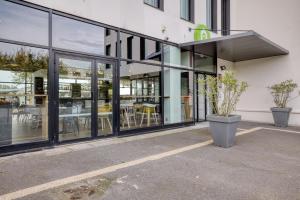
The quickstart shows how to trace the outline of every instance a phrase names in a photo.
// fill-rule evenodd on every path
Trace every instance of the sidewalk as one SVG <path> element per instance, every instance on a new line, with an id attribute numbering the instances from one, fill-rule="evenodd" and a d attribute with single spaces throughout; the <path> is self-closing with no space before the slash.
<path id="1" fill-rule="evenodd" d="M 15 191 L 30 191 L 29 195 L 23 197 L 23 199 L 134 199 L 296 199 L 300 197 L 300 133 L 297 128 L 281 130 L 276 130 L 271 126 L 263 125 L 267 128 L 257 128 L 260 124 L 242 122 L 239 132 L 243 131 L 247 134 L 237 137 L 237 145 L 229 149 L 222 149 L 209 144 L 211 138 L 207 128 L 191 127 L 122 138 L 116 138 L 62 146 L 54 149 L 0 158 L 0 196 L 9 193 L 16 195 Z M 43 184 L 47 187 L 56 183 L 61 183 L 67 180 L 71 180 L 71 184 L 63 185 L 36 193 L 37 186 Z M 108 172 L 97 176 L 97 172 L 103 172 L 105 168 Z M 88 176 L 77 182 L 73 180 Z"/>

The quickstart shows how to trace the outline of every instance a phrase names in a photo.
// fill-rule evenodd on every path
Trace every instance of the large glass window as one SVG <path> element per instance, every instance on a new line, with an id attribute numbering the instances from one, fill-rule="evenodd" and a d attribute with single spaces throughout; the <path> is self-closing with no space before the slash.
<path id="1" fill-rule="evenodd" d="M 171 68 L 164 67 L 164 123 L 167 124 L 177 123 L 191 121 L 193 120 L 193 71 L 182 70 Z"/>
<path id="2" fill-rule="evenodd" d="M 120 106 L 121 130 L 143 127 L 157 126 L 161 124 L 161 94 L 160 90 L 161 72 L 161 67 L 157 66 L 150 65 L 131 62 L 132 63 L 122 62 L 120 69 Z"/>
<path id="3" fill-rule="evenodd" d="M 43 49 L 34 48 L 10 44 L 4 43 L 0 43 L 0 128 L 0 146 L 40 141 L 48 139 L 48 80 L 48 51 Z"/>
<path id="4" fill-rule="evenodd" d="M 206 24 L 208 28 L 212 30 L 217 33 L 217 0 L 206 0 Z"/>
<path id="5" fill-rule="evenodd" d="M 2 0 L 0 3 L 0 38 L 19 41 L 38 44 L 44 45 L 48 45 L 48 13 L 38 10 L 27 7 Z"/>
<path id="6" fill-rule="evenodd" d="M 181 18 L 186 20 L 189 21 L 193 21 L 193 16 L 194 12 L 193 14 L 194 4 L 194 0 L 180 0 L 180 14 Z"/>
<path id="7" fill-rule="evenodd" d="M 192 68 L 192 52 L 183 50 L 177 47 L 168 45 L 164 45 L 164 65 L 167 65 L 177 67 Z"/>
<path id="8" fill-rule="evenodd" d="M 121 57 L 125 59 L 127 59 L 152 63 L 159 64 L 161 63 L 161 43 L 157 41 L 150 40 L 142 37 L 134 36 L 129 34 L 123 33 L 122 32 L 120 36 L 121 44 Z"/>
<path id="9" fill-rule="evenodd" d="M 53 15 L 53 46 L 60 48 L 67 49 L 89 53 L 102 55 L 106 55 L 107 52 L 106 49 L 109 44 L 111 44 L 111 40 L 116 41 L 117 36 L 116 32 L 112 31 L 107 36 L 105 28 L 78 21 L 68 18 L 57 15 Z"/>

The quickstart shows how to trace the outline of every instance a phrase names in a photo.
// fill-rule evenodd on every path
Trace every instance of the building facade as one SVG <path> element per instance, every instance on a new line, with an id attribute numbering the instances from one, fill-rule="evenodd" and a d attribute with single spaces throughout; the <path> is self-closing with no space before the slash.
<path id="1" fill-rule="evenodd" d="M 30 148 L 55 145 L 62 143 L 150 131 L 193 124 L 206 120 L 206 115 L 212 113 L 207 99 L 200 91 L 206 85 L 198 80 L 204 80 L 209 76 L 216 76 L 223 73 L 223 67 L 236 71 L 238 77 L 249 82 L 250 88 L 239 104 L 237 112 L 242 114 L 244 119 L 250 120 L 271 121 L 267 109 L 272 106 L 272 101 L 267 92 L 260 84 L 269 83 L 282 78 L 266 80 L 260 72 L 271 68 L 272 62 L 282 59 L 288 61 L 282 61 L 290 70 L 286 77 L 297 71 L 293 55 L 273 57 L 240 62 L 236 62 L 236 53 L 229 62 L 224 57 L 220 42 L 237 40 L 230 36 L 236 34 L 244 39 L 254 38 L 259 43 L 257 34 L 239 35 L 240 29 L 249 30 L 253 27 L 243 26 L 252 20 L 238 8 L 248 9 L 239 1 L 219 0 L 113 0 L 109 1 L 99 0 L 54 1 L 40 0 L 21 1 L 17 0 L 0 0 L 0 107 L 1 113 L 0 149 L 2 153 Z M 266 40 L 262 40 L 269 47 L 268 51 L 253 57 L 260 58 L 264 55 L 281 55 L 287 52 Z M 266 97 L 265 102 L 251 102 L 254 106 L 248 106 L 249 96 L 257 95 L 257 91 Z M 262 32 L 277 42 L 277 37 L 268 32 L 268 27 L 261 26 Z M 281 45 L 290 50 L 299 48 L 280 41 Z M 298 104 L 294 102 L 295 110 L 292 123 L 299 123 L 296 118 Z M 260 28 L 254 22 L 254 31 Z M 256 70 L 251 72 L 252 64 Z M 262 77 L 257 82 L 255 77 Z M 233 33 L 232 29 L 239 30 Z"/>

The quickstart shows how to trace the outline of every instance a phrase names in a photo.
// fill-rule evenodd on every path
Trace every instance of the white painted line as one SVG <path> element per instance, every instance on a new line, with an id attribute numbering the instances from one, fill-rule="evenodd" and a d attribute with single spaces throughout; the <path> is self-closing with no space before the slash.
<path id="1" fill-rule="evenodd" d="M 187 146 L 169 151 L 162 153 L 149 156 L 135 160 L 115 165 L 104 168 L 97 170 L 69 177 L 60 179 L 39 185 L 23 189 L 0 196 L 0 200 L 10 200 L 20 198 L 37 193 L 47 190 L 55 188 L 68 184 L 80 181 L 98 176 L 116 171 L 122 169 L 134 166 L 150 161 L 158 160 L 167 157 L 188 151 L 195 149 L 212 144 L 213 143 L 212 139 L 207 141 L 203 142 L 192 145 Z M 241 135 L 262 129 L 259 127 L 243 131 L 237 133 L 237 135 Z"/>
<path id="2" fill-rule="evenodd" d="M 300 134 L 300 131 L 286 130 L 285 129 L 273 128 L 262 127 L 263 129 L 268 130 L 277 131 L 284 132 L 293 133 Z"/>

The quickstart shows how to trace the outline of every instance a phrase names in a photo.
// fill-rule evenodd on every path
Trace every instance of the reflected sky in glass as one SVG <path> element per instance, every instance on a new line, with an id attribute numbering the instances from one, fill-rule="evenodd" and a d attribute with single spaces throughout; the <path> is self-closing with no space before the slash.
<path id="1" fill-rule="evenodd" d="M 17 52 L 22 50 L 28 52 L 34 56 L 32 57 L 39 56 L 48 56 L 48 50 L 44 49 L 35 48 L 31 47 L 28 47 L 17 45 L 5 43 L 0 43 L 0 56 L 6 55 L 13 56 L 11 55 L 16 55 Z M 0 82 L 10 82 L 13 80 L 13 76 L 15 72 L 16 71 L 12 71 L 2 70 L 1 66 L 0 67 Z M 1 65 L 1 62 L 0 64 Z"/>
<path id="2" fill-rule="evenodd" d="M 48 13 L 23 6 L 5 1 L 1 0 L 0 3 L 0 38 L 13 40 L 44 45 L 48 45 Z"/>
<path id="3" fill-rule="evenodd" d="M 53 46 L 60 48 L 73 50 L 78 51 L 91 53 L 95 54 L 104 55 L 104 33 L 105 29 L 104 28 L 89 24 L 78 21 L 60 16 L 56 15 L 53 15 Z"/>

